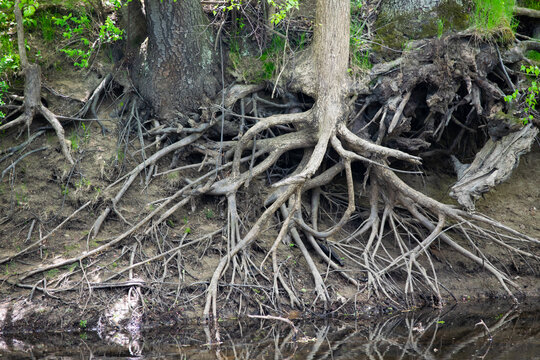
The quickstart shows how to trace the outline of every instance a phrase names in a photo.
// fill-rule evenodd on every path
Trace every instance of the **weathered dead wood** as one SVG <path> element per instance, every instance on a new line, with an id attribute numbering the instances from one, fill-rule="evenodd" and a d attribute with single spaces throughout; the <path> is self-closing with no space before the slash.
<path id="1" fill-rule="evenodd" d="M 521 16 L 525 16 L 535 18 L 540 18 L 540 11 L 532 9 L 520 7 L 514 7 L 514 15 Z"/>
<path id="2" fill-rule="evenodd" d="M 508 135 L 497 141 L 489 140 L 476 156 L 472 163 L 463 173 L 461 177 L 452 187 L 449 195 L 454 198 L 463 206 L 471 211 L 475 209 L 475 202 L 481 195 L 502 182 L 507 180 L 518 165 L 520 156 L 529 151 L 535 137 L 538 133 L 538 129 L 529 124 L 520 131 Z"/>

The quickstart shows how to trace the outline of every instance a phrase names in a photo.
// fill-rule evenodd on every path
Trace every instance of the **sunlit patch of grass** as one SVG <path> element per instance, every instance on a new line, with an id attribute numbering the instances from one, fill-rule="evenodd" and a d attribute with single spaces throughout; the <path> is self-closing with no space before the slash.
<path id="1" fill-rule="evenodd" d="M 480 34 L 489 37 L 497 37 L 504 41 L 508 41 L 514 38 L 514 30 L 517 25 L 513 18 L 513 9 L 515 4 L 515 0 L 475 0 L 474 13 L 471 17 L 473 26 Z"/>

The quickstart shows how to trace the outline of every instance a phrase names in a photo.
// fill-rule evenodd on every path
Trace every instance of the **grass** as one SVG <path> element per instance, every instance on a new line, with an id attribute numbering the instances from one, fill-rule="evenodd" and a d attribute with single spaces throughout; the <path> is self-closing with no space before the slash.
<path id="1" fill-rule="evenodd" d="M 365 22 L 359 14 L 362 2 L 357 0 L 352 2 L 351 12 L 350 35 L 349 40 L 350 38 L 351 67 L 348 71 L 354 73 L 358 70 L 369 70 L 373 66 L 369 58 L 370 52 L 369 48 L 363 38 Z"/>
<path id="2" fill-rule="evenodd" d="M 498 33 L 503 40 L 509 39 L 513 39 L 513 30 L 516 24 L 513 19 L 513 9 L 515 4 L 515 0 L 474 0 L 474 13 L 471 17 L 474 28 L 482 34 L 490 36 Z"/>
<path id="3" fill-rule="evenodd" d="M 59 14 L 53 14 L 45 11 L 40 13 L 37 20 L 38 24 L 38 28 L 41 29 L 43 39 L 47 42 L 50 43 L 56 39 L 57 27 L 54 23 L 53 18 L 54 16 L 59 17 Z"/>

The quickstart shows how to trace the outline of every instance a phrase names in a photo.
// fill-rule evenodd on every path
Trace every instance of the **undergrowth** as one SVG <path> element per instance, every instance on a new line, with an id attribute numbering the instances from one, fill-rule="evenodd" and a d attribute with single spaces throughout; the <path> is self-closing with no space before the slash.
<path id="1" fill-rule="evenodd" d="M 349 72 L 355 73 L 358 70 L 369 70 L 373 66 L 369 58 L 370 52 L 370 47 L 363 37 L 366 23 L 362 17 L 360 12 L 362 5 L 362 1 L 356 0 L 351 3 L 351 13 L 350 36 L 350 43 L 351 65 Z"/>

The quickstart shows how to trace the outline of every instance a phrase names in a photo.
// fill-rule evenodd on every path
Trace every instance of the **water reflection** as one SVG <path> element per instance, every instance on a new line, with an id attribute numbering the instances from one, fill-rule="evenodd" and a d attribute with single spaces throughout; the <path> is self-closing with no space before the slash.
<path id="1" fill-rule="evenodd" d="M 0 358 L 34 359 L 41 358 L 90 359 L 94 358 L 149 359 L 473 359 L 540 359 L 540 341 L 539 304 L 513 309 L 507 304 L 462 305 L 446 308 L 439 312 L 423 311 L 390 314 L 376 320 L 329 319 L 317 321 L 295 321 L 294 326 L 298 329 L 298 333 L 287 323 L 267 320 L 251 321 L 230 321 L 219 323 L 220 344 L 211 344 L 217 331 L 203 326 L 183 325 L 134 334 L 121 332 L 102 334 L 91 332 L 76 334 L 8 334 L 0 335 Z"/>

